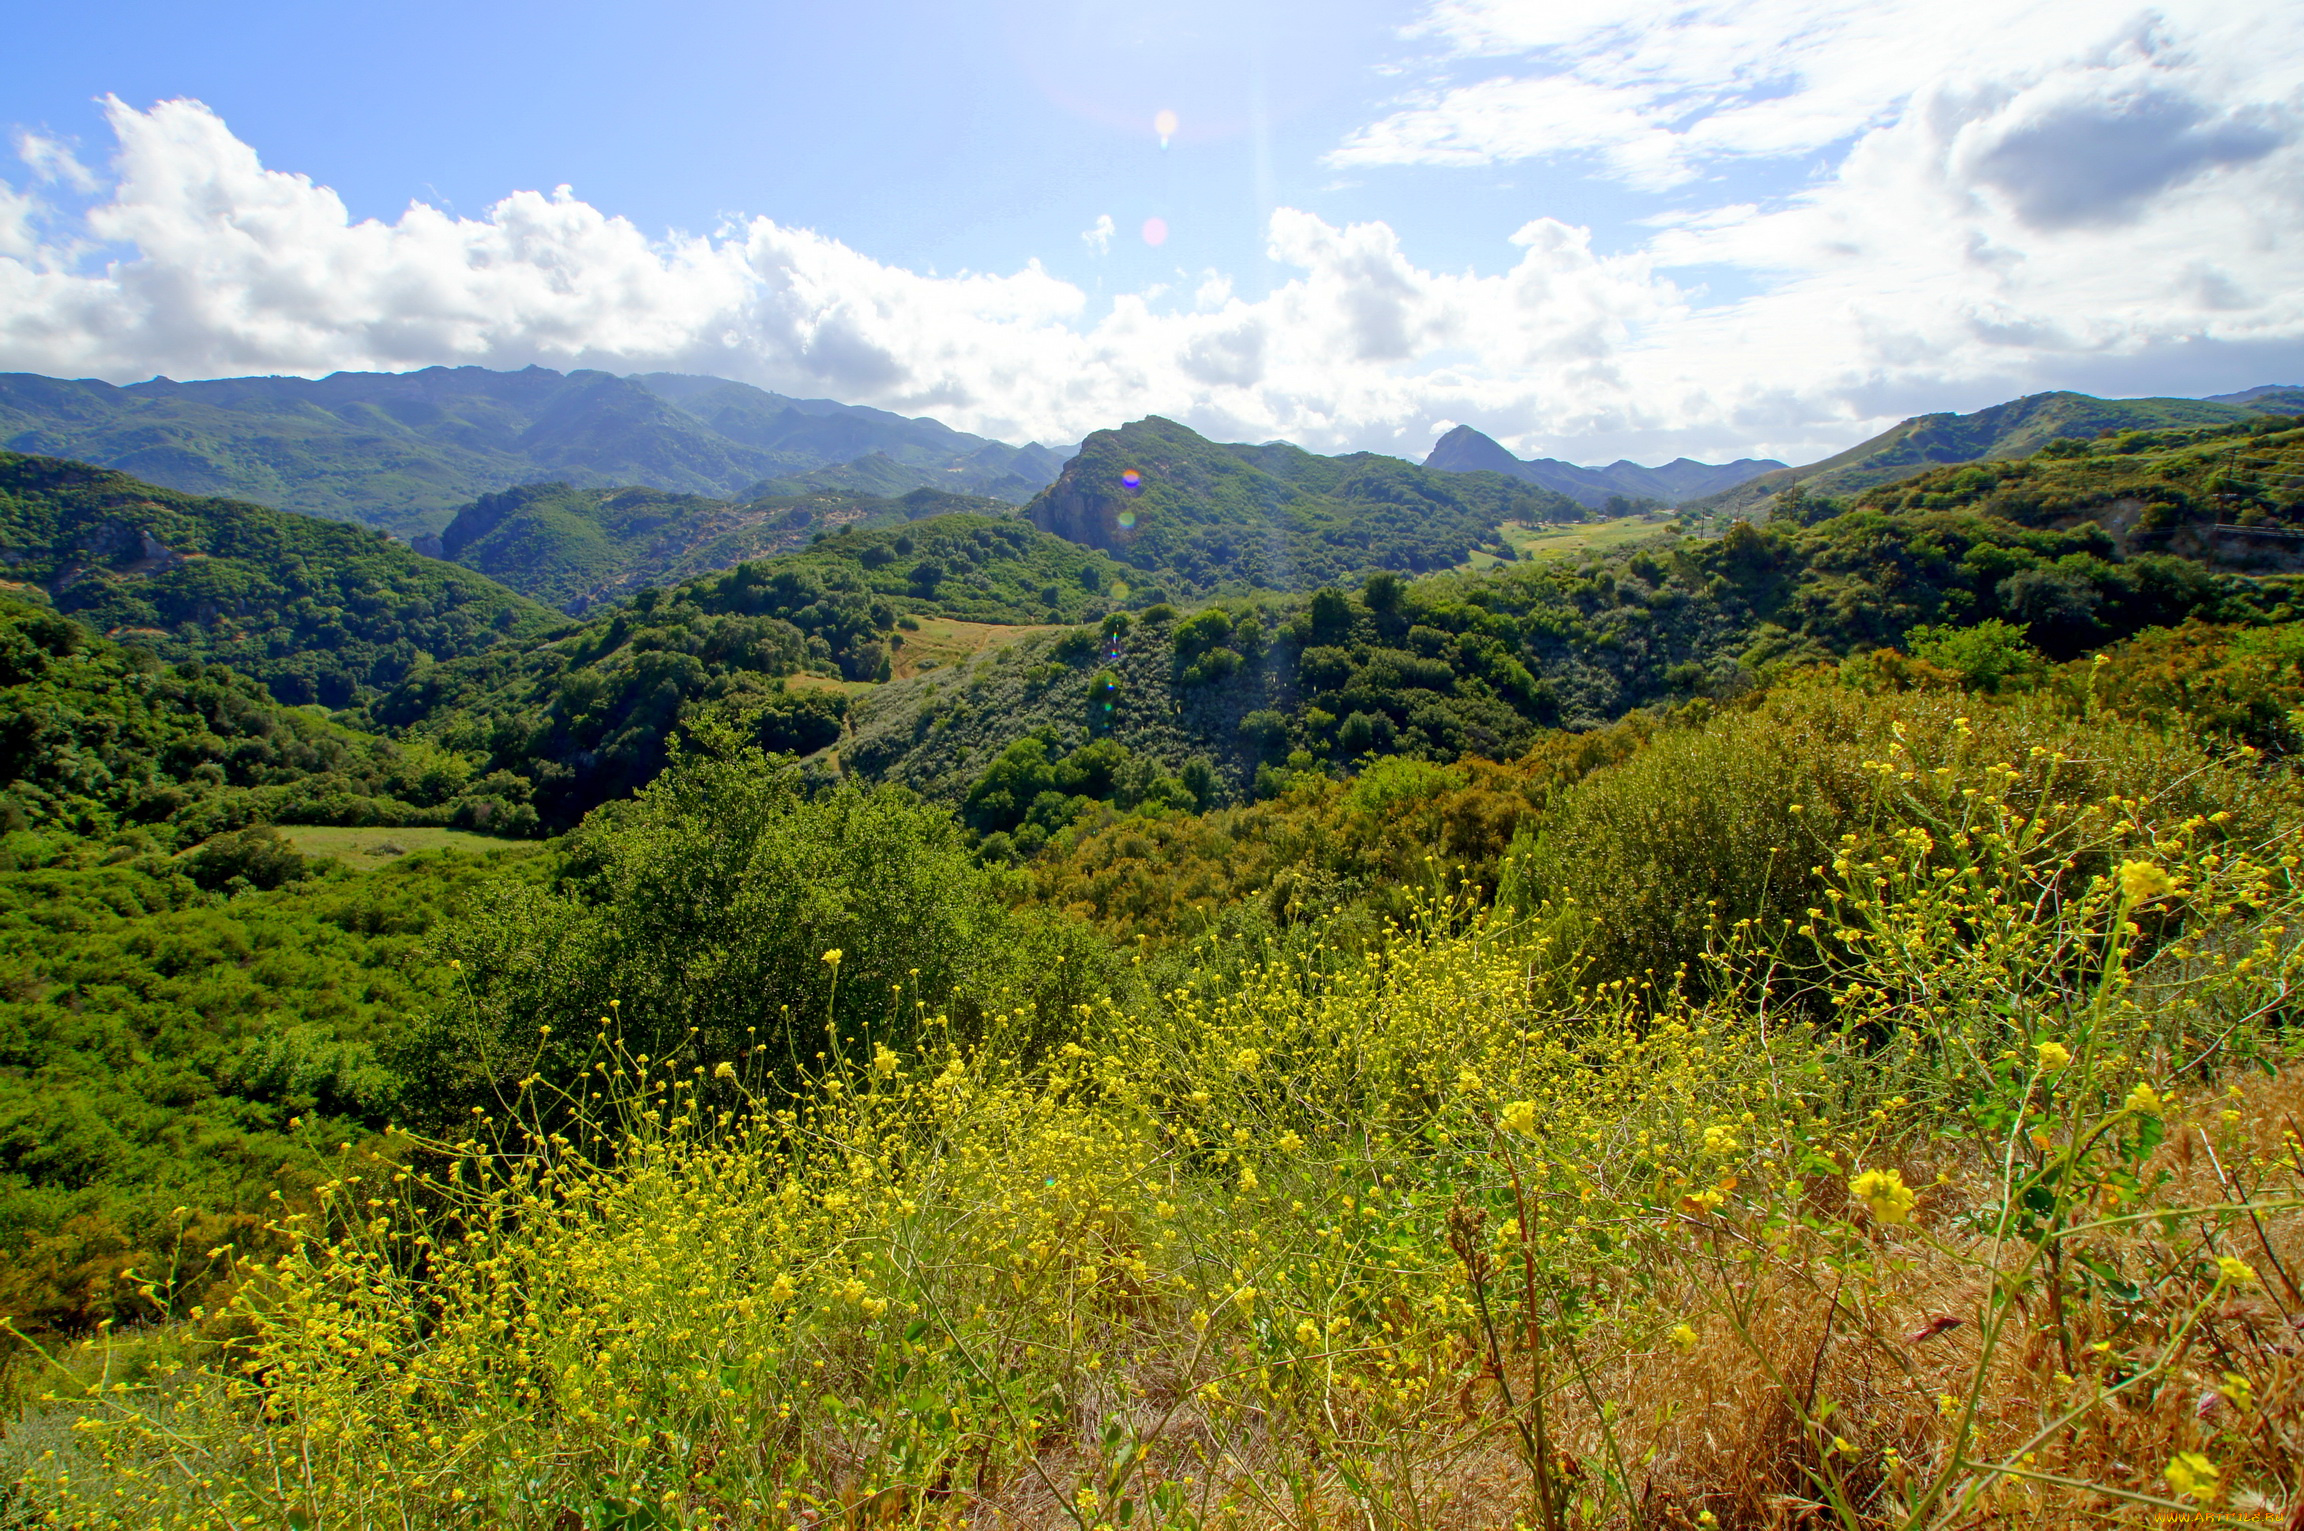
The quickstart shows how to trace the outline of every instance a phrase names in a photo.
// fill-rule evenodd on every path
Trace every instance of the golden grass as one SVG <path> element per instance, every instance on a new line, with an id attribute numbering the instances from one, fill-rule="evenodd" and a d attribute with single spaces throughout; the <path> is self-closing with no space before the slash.
<path id="1" fill-rule="evenodd" d="M 893 679 L 909 678 L 935 668 L 948 668 L 980 654 L 996 650 L 1036 634 L 1060 630 L 1058 625 L 1005 625 L 967 622 L 949 618 L 919 618 L 919 628 L 901 632 L 904 645 L 893 654 Z"/>

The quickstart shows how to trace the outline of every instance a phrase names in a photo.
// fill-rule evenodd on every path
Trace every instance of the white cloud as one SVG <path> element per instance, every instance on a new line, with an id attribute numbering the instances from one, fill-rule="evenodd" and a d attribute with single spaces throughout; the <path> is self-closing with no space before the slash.
<path id="1" fill-rule="evenodd" d="M 1116 232 L 1115 222 L 1109 214 L 1100 214 L 1094 224 L 1080 236 L 1092 255 L 1100 257 L 1108 253 Z"/>
<path id="2" fill-rule="evenodd" d="M 1495 275 L 1428 270 L 1386 223 L 1340 225 L 1288 207 L 1271 215 L 1267 251 L 1287 275 L 1263 297 L 1243 298 L 1224 274 L 1118 296 L 1099 314 L 1080 289 L 1030 262 L 1008 274 L 925 275 L 877 261 L 825 235 L 756 217 L 699 237 L 654 239 L 569 192 L 514 192 L 474 219 L 415 203 L 394 221 L 354 221 L 331 189 L 271 168 L 198 102 L 108 108 L 119 152 L 84 215 L 0 185 L 0 368 L 127 379 L 461 364 L 691 370 L 924 414 L 1007 440 L 1065 440 L 1155 411 L 1227 439 L 1292 438 L 1316 449 L 1426 450 L 1435 420 L 1473 423 L 1519 450 L 1589 459 L 1822 454 L 1913 410 L 1990 402 L 2062 369 L 2225 354 L 2304 360 L 2304 305 L 2290 255 L 2304 231 L 2304 170 L 2288 113 L 2217 39 L 2162 27 L 1996 75 L 1927 79 L 1855 136 L 1835 172 L 1795 199 L 1684 210 L 1652 220 L 1642 248 L 1612 254 L 1579 227 L 1532 217 Z M 1673 274 L 1694 266 L 1741 268 L 1753 295 L 1706 307 Z M 1827 132 L 1796 124 L 1854 109 L 1793 103 L 1741 142 Z M 1694 163 L 1669 122 L 1622 153 L 1664 169 Z M 1716 38 L 1739 71 L 1770 79 L 1759 51 Z M 1491 47 L 1457 10 L 1462 47 Z M 2129 148 L 2115 159 L 2092 152 L 2106 133 Z"/>

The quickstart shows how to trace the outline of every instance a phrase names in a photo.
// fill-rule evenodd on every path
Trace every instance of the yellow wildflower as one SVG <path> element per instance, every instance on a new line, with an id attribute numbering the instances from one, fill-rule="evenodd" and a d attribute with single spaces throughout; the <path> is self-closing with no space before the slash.
<path id="1" fill-rule="evenodd" d="M 897 1071 L 899 1060 L 896 1054 L 884 1045 L 877 1045 L 873 1062 L 874 1071 L 883 1078 L 891 1076 Z"/>
<path id="2" fill-rule="evenodd" d="M 1848 1184 L 1851 1198 L 1866 1204 L 1876 1219 L 1884 1224 L 1901 1224 L 1907 1222 L 1916 1203 L 1916 1193 L 1905 1186 L 1899 1172 L 1891 1169 L 1867 1171 L 1852 1178 Z"/>
<path id="3" fill-rule="evenodd" d="M 1740 1145 L 1734 1131 L 1724 1123 L 1707 1128 L 1703 1137 L 1703 1146 L 1706 1152 L 1720 1156 L 1735 1154 Z"/>
<path id="4" fill-rule="evenodd" d="M 1299 1344 L 1308 1349 L 1317 1348 L 1322 1338 L 1320 1328 L 1308 1318 L 1296 1325 L 1295 1336 Z"/>
<path id="5" fill-rule="evenodd" d="M 2221 1255 L 2217 1261 L 2220 1280 L 2235 1286 L 2253 1286 L 2261 1280 L 2258 1274 L 2250 1265 L 2234 1257 Z"/>
<path id="6" fill-rule="evenodd" d="M 721 1079 L 736 1079 L 736 1071 L 731 1062 L 723 1061 L 715 1065 L 714 1076 Z"/>
<path id="7" fill-rule="evenodd" d="M 2070 1064 L 2072 1056 L 2067 1048 L 2055 1041 L 2046 1041 L 2037 1044 L 2036 1051 L 2039 1068 L 2047 1072 L 2059 1071 Z"/>
<path id="8" fill-rule="evenodd" d="M 780 1273 L 771 1285 L 768 1295 L 771 1300 L 778 1303 L 789 1301 L 796 1294 L 796 1289 L 788 1274 Z"/>
<path id="9" fill-rule="evenodd" d="M 1699 1335 L 1691 1325 L 1683 1322 L 1669 1331 L 1668 1337 L 1673 1344 L 1683 1350 L 1692 1350 L 1699 1342 Z"/>
<path id="10" fill-rule="evenodd" d="M 2209 1458 L 2199 1452 L 2180 1452 L 2167 1465 L 2163 1474 L 2171 1488 L 2178 1494 L 2212 1501 L 2217 1495 L 2220 1484 L 2220 1471 Z"/>
<path id="11" fill-rule="evenodd" d="M 2132 903 L 2144 903 L 2175 892 L 2175 883 L 2166 870 L 2154 863 L 2146 861 L 2125 861 L 2120 866 L 2118 875 L 2124 895 Z"/>
<path id="12" fill-rule="evenodd" d="M 2128 1095 L 2125 1104 L 2128 1111 L 2149 1114 L 2158 1114 L 2162 1108 L 2162 1100 L 2149 1084 L 2139 1083 Z"/>
<path id="13" fill-rule="evenodd" d="M 832 948 L 824 952 L 821 960 L 836 968 L 843 958 L 843 951 L 838 948 Z"/>
<path id="14" fill-rule="evenodd" d="M 1533 1101 L 1521 1100 L 1507 1104 L 1501 1113 L 1501 1120 L 1509 1130 L 1522 1135 L 1533 1135 L 1537 1120 L 1537 1109 Z"/>

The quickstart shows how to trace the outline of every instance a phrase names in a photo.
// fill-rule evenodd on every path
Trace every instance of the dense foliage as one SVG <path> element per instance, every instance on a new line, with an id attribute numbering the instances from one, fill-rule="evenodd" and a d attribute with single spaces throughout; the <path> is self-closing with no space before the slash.
<path id="1" fill-rule="evenodd" d="M 1306 598 L 1232 602 L 1185 617 L 1166 605 L 1108 623 L 1097 641 L 1078 633 L 1012 646 L 962 669 L 897 683 L 851 705 L 847 767 L 957 802 L 1017 737 L 1045 727 L 1066 749 L 1106 736 L 1172 775 L 1197 756 L 1210 761 L 1230 797 L 1276 792 L 1307 771 L 1339 771 L 1366 757 L 1399 754 L 1443 762 L 1469 754 L 1499 758 L 1519 753 L 1545 728 L 1592 729 L 1641 706 L 1734 694 L 1774 668 L 1900 644 L 1915 627 L 2005 622 L 2054 660 L 2192 615 L 2219 620 L 2286 617 L 2285 586 L 2214 573 L 2196 561 L 2158 553 L 2124 557 L 2113 534 L 2091 521 L 2061 531 L 1965 510 L 1863 510 L 1808 526 L 1739 524 L 1719 540 L 1662 539 L 1621 553 L 1529 562 L 1411 582 L 1379 574 L 1352 597 L 1329 589 Z"/>
<path id="2" fill-rule="evenodd" d="M 40 828 L 99 838 L 134 829 L 151 845 L 174 847 L 250 823 L 441 824 L 516 832 L 535 826 L 524 782 L 506 775 L 483 777 L 464 759 L 422 741 L 390 742 L 274 701 L 259 685 L 217 664 L 166 665 L 147 652 L 93 637 L 73 622 L 39 608 L 0 600 L 0 822 L 0 829 Z"/>
<path id="3" fill-rule="evenodd" d="M 845 793 L 814 828 L 777 778 L 736 755 L 668 780 L 611 827 L 617 893 L 581 917 L 637 907 L 630 980 L 658 985 L 638 1022 L 567 1017 L 548 982 L 500 1017 L 512 1092 L 455 1122 L 345 1149 L 216 1309 L 59 1357 L 52 1403 L 15 1442 L 31 1505 L 90 1528 L 317 1521 L 531 1526 L 907 1518 L 1029 1525 L 1447 1524 L 1769 1526 L 1789 1514 L 1866 1531 L 2292 1503 L 2304 1367 L 2287 1336 L 2304 1216 L 2292 1182 L 2304 1082 L 2281 1018 L 2304 971 L 2296 793 L 2285 769 L 2100 715 L 2088 695 L 1878 689 L 1914 663 L 1875 656 L 1656 732 L 1549 795 L 1544 830 L 1620 860 L 1540 868 L 1487 905 L 1441 899 L 1340 942 L 1329 924 L 1101 963 L 1074 994 L 963 1019 L 920 1005 L 901 1034 L 841 1000 L 869 946 L 888 944 L 890 1000 L 903 1001 L 922 855 L 961 875 L 956 843 L 899 799 L 863 834 Z M 878 837 L 900 894 L 814 959 L 804 896 L 773 891 L 786 828 L 832 855 L 831 886 L 852 891 Z M 741 975 L 799 978 L 792 1011 L 822 1010 L 788 1051 L 714 1024 L 752 1001 Z M 1591 966 L 1662 932 L 1690 906 L 1708 915 L 1689 981 Z M 1399 762 L 1364 777 L 1367 813 L 1415 795 L 1448 768 Z M 1775 913 L 1767 838 L 1813 875 L 1808 908 Z M 1785 818 L 1725 837 L 1722 814 L 1783 798 Z"/>
<path id="4" fill-rule="evenodd" d="M 679 580 L 802 549 L 813 537 L 954 514 L 1003 515 L 1008 508 L 998 502 L 922 488 L 892 497 L 826 490 L 726 501 L 643 488 L 582 489 L 555 483 L 524 486 L 485 496 L 460 511 L 441 536 L 441 554 L 525 594 L 576 615 L 658 583 Z"/>
<path id="5" fill-rule="evenodd" d="M 301 875 L 276 892 L 204 890 L 192 864 L 137 850 L 133 837 L 106 843 L 17 833 L 0 844 L 0 1165 L 0 1300 L 21 1326 L 73 1326 L 150 1311 L 126 1270 L 164 1281 L 178 1302 L 192 1302 L 227 1269 L 211 1251 L 225 1243 L 261 1248 L 277 1194 L 295 1198 L 321 1178 L 336 1143 L 382 1130 L 403 1108 L 402 1056 L 417 1017 L 435 1012 L 451 991 L 449 972 L 427 949 L 441 920 L 459 918 L 478 889 L 527 875 L 538 852 L 518 847 L 484 858 L 445 852 L 413 857 L 369 873 Z"/>
<path id="6" fill-rule="evenodd" d="M 483 651 L 503 639 L 545 632 L 564 625 L 556 615 L 473 572 L 416 554 L 371 530 L 227 500 L 199 499 L 80 464 L 0 452 L 0 540 L 22 594 L 43 596 L 75 620 L 176 661 L 220 661 L 262 682 L 283 702 L 344 708 L 396 684 L 417 665 Z"/>
<path id="7" fill-rule="evenodd" d="M 864 682 L 888 677 L 909 625 L 928 613 L 994 623 L 1074 619 L 1104 610 L 1119 570 L 1110 560 L 1013 519 L 958 514 L 870 532 L 841 531 L 784 560 L 746 564 L 663 591 L 650 589 L 563 637 L 509 644 L 465 660 L 426 669 L 371 710 L 379 722 L 480 758 L 486 772 L 508 772 L 531 784 L 544 823 L 566 828 L 593 807 L 638 789 L 660 769 L 675 728 L 708 713 L 738 719 L 763 748 L 805 754 L 836 742 L 847 702 L 839 690 L 792 689 L 781 678 L 804 673 Z"/>
<path id="8" fill-rule="evenodd" d="M 1253 446 L 1216 444 L 1171 421 L 1153 417 L 1089 436 L 1059 478 L 1024 510 L 1035 524 L 1067 538 L 1108 551 L 1131 568 L 1150 599 L 1241 589 L 1304 590 L 1378 569 L 1417 574 L 1454 567 L 1478 547 L 1511 556 L 1496 534 L 1501 523 L 1583 519 L 1584 508 L 1556 492 L 1489 473 L 1448 473 L 1372 453 L 1321 457 L 1282 442 Z"/>
<path id="9" fill-rule="evenodd" d="M 2110 432 L 2099 438 L 2060 437 L 2029 458 L 1938 469 L 1862 494 L 1859 504 L 1889 511 L 1954 507 L 1981 510 L 2028 526 L 2068 524 L 2083 518 L 2103 523 L 2133 548 L 2169 548 L 2229 562 L 2293 565 L 2297 555 L 2282 543 L 2260 541 L 2247 532 L 2304 524 L 2304 429 L 2284 415 L 2259 415 L 2249 420 L 2225 425 Z M 2217 536 L 2220 523 L 2243 534 Z"/>

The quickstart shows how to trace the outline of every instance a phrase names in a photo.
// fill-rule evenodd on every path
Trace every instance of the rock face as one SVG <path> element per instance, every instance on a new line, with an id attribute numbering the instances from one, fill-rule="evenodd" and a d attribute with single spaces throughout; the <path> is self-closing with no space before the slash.
<path id="1" fill-rule="evenodd" d="M 1041 529 L 1079 544 L 1117 554 L 1132 537 L 1120 524 L 1121 503 L 1094 488 L 1084 477 L 1067 474 L 1026 508 L 1026 516 Z"/>

